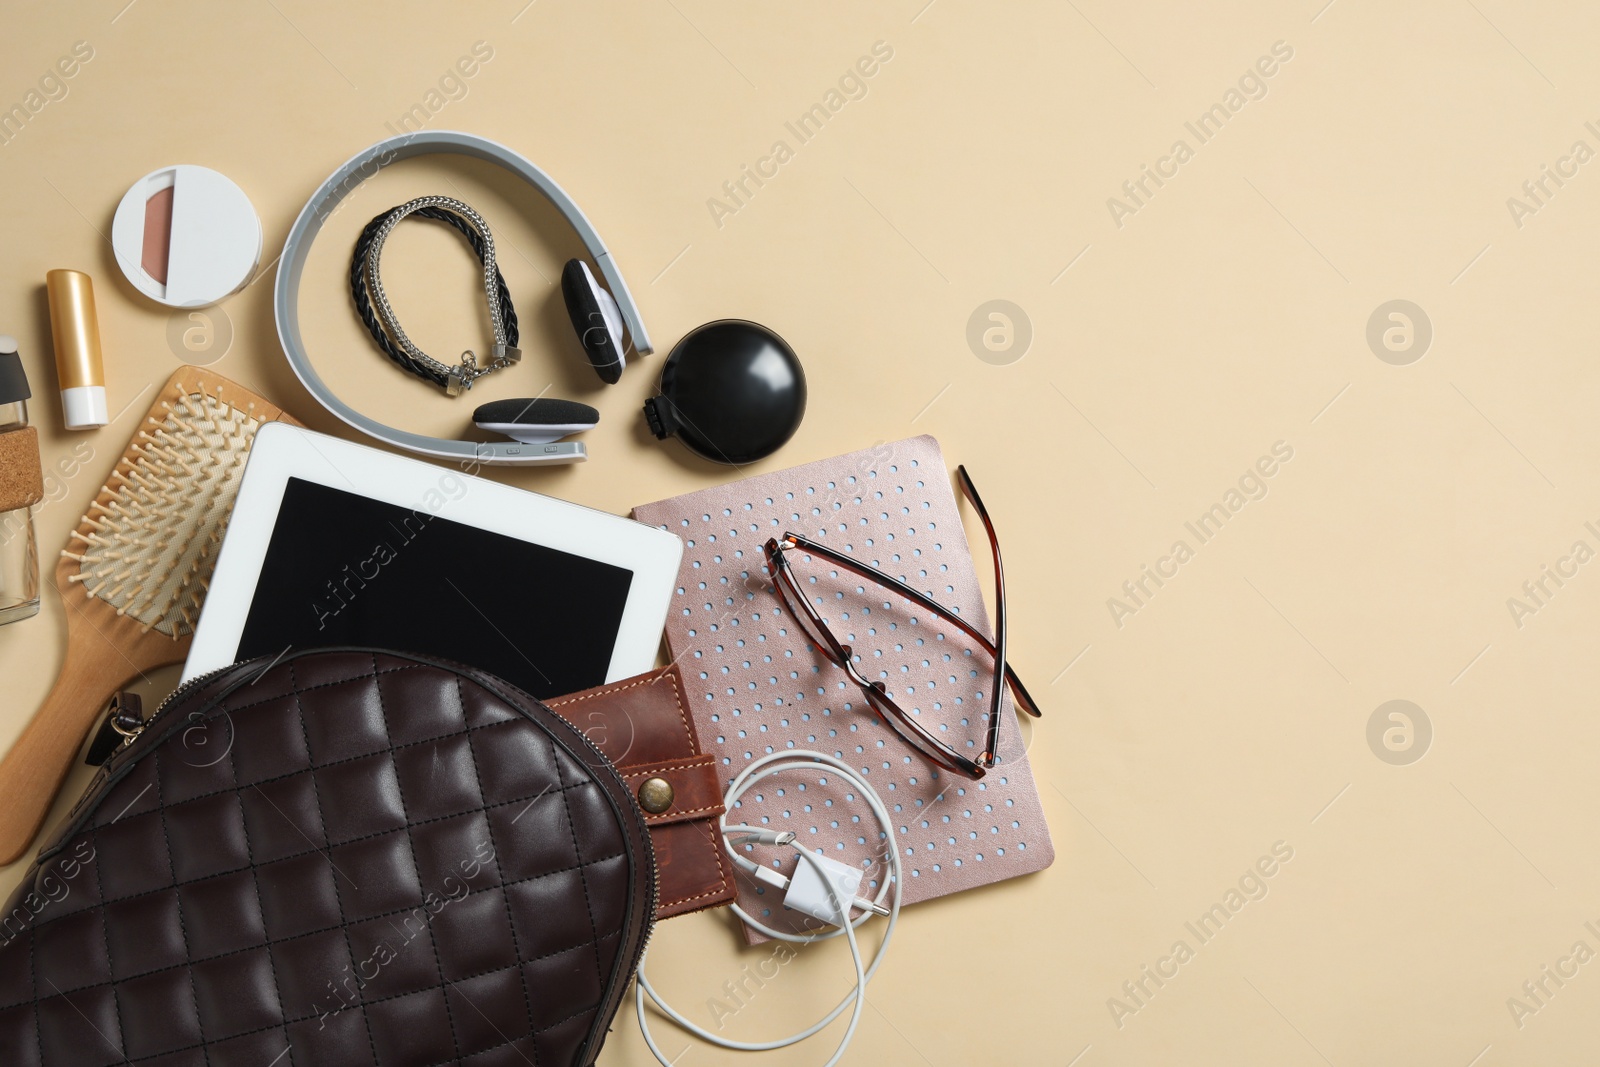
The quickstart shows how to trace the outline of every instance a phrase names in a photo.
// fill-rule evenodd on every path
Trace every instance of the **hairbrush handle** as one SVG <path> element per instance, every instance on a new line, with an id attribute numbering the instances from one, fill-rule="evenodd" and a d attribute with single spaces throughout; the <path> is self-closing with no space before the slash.
<path id="1" fill-rule="evenodd" d="M 119 672 L 106 670 L 107 665 L 80 643 L 69 643 L 66 663 L 44 702 L 0 764 L 0 864 L 10 864 L 22 856 L 37 835 L 90 727 L 116 690 Z"/>
<path id="2" fill-rule="evenodd" d="M 251 442 L 260 423 L 276 420 L 299 424 L 261 396 L 204 368 L 186 366 L 176 371 L 157 395 L 111 475 L 85 513 L 57 565 L 54 583 L 66 609 L 68 636 L 65 663 L 52 691 L 0 765 L 0 865 L 18 860 L 36 836 L 90 729 L 114 693 L 150 670 L 184 661 Z"/>
<path id="3" fill-rule="evenodd" d="M 93 619 L 88 616 L 96 605 L 84 601 L 74 588 L 64 590 L 68 616 L 68 636 L 65 658 L 53 688 L 0 764 L 0 865 L 8 865 L 21 857 L 36 838 L 88 734 L 113 695 L 150 669 L 183 660 L 190 642 L 187 638 L 179 641 L 142 628 L 134 619 L 105 612 L 106 618 Z"/>

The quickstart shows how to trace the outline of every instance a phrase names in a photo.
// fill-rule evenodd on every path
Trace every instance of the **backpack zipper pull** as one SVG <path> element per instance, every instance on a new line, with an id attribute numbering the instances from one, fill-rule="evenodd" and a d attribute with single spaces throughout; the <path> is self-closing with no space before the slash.
<path id="1" fill-rule="evenodd" d="M 145 727 L 141 698 L 130 690 L 114 694 L 108 705 L 104 718 L 86 754 L 84 762 L 92 766 L 103 766 L 115 752 L 133 740 Z"/>

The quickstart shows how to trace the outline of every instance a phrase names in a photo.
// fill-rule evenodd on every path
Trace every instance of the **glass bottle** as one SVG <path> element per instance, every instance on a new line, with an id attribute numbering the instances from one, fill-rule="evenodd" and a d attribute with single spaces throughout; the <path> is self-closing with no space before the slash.
<path id="1" fill-rule="evenodd" d="M 31 505 L 25 505 L 0 513 L 0 625 L 31 617 L 39 612 L 39 565 Z M 31 395 L 14 338 L 0 336 L 0 435 L 25 429 L 28 425 L 27 401 Z M 36 448 L 30 462 L 38 463 Z"/>

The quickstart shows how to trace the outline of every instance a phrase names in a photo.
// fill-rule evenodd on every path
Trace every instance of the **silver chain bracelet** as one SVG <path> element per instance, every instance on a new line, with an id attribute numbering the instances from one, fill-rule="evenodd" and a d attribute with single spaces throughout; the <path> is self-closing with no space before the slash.
<path id="1" fill-rule="evenodd" d="M 360 275 L 370 293 L 373 310 L 384 331 L 404 356 L 391 351 L 390 355 L 403 366 L 443 385 L 450 396 L 471 388 L 477 378 L 518 362 L 521 354 L 508 330 L 507 313 L 511 332 L 516 329 L 514 312 L 502 308 L 502 298 L 509 304 L 497 266 L 494 241 L 485 219 L 469 205 L 453 198 L 434 195 L 416 198 L 385 213 L 368 243 L 358 244 Z M 403 219 L 427 208 L 431 217 L 437 217 L 441 211 L 458 217 L 479 237 L 474 243 L 482 261 L 484 290 L 489 310 L 494 340 L 488 364 L 480 365 L 476 354 L 470 349 L 463 351 L 460 362 L 452 367 L 422 352 L 402 329 L 384 289 L 380 272 L 380 254 L 389 235 Z"/>

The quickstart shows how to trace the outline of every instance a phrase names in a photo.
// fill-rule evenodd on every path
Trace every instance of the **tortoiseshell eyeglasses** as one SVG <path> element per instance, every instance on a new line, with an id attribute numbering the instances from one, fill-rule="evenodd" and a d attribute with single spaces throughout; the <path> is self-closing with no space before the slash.
<path id="1" fill-rule="evenodd" d="M 995 570 L 995 637 L 993 642 L 966 621 L 925 594 L 863 562 L 794 532 L 766 541 L 767 569 L 784 609 L 795 619 L 820 654 L 848 675 L 879 714 L 906 742 L 937 766 L 978 780 L 998 759 L 1002 687 L 997 680 L 1003 677 L 1019 707 L 1036 718 L 1042 714 L 1006 659 L 1006 597 L 1001 556 L 995 528 L 964 466 L 957 467 L 957 482 L 983 523 L 992 551 Z M 813 599 L 807 595 L 788 555 L 796 550 L 847 570 L 898 595 L 965 634 L 993 658 L 996 683 L 991 686 L 986 738 L 982 752 L 974 759 L 962 754 L 923 725 L 918 716 L 902 708 L 889 694 L 883 682 L 868 679 L 858 666 L 859 656 L 831 630 Z"/>

